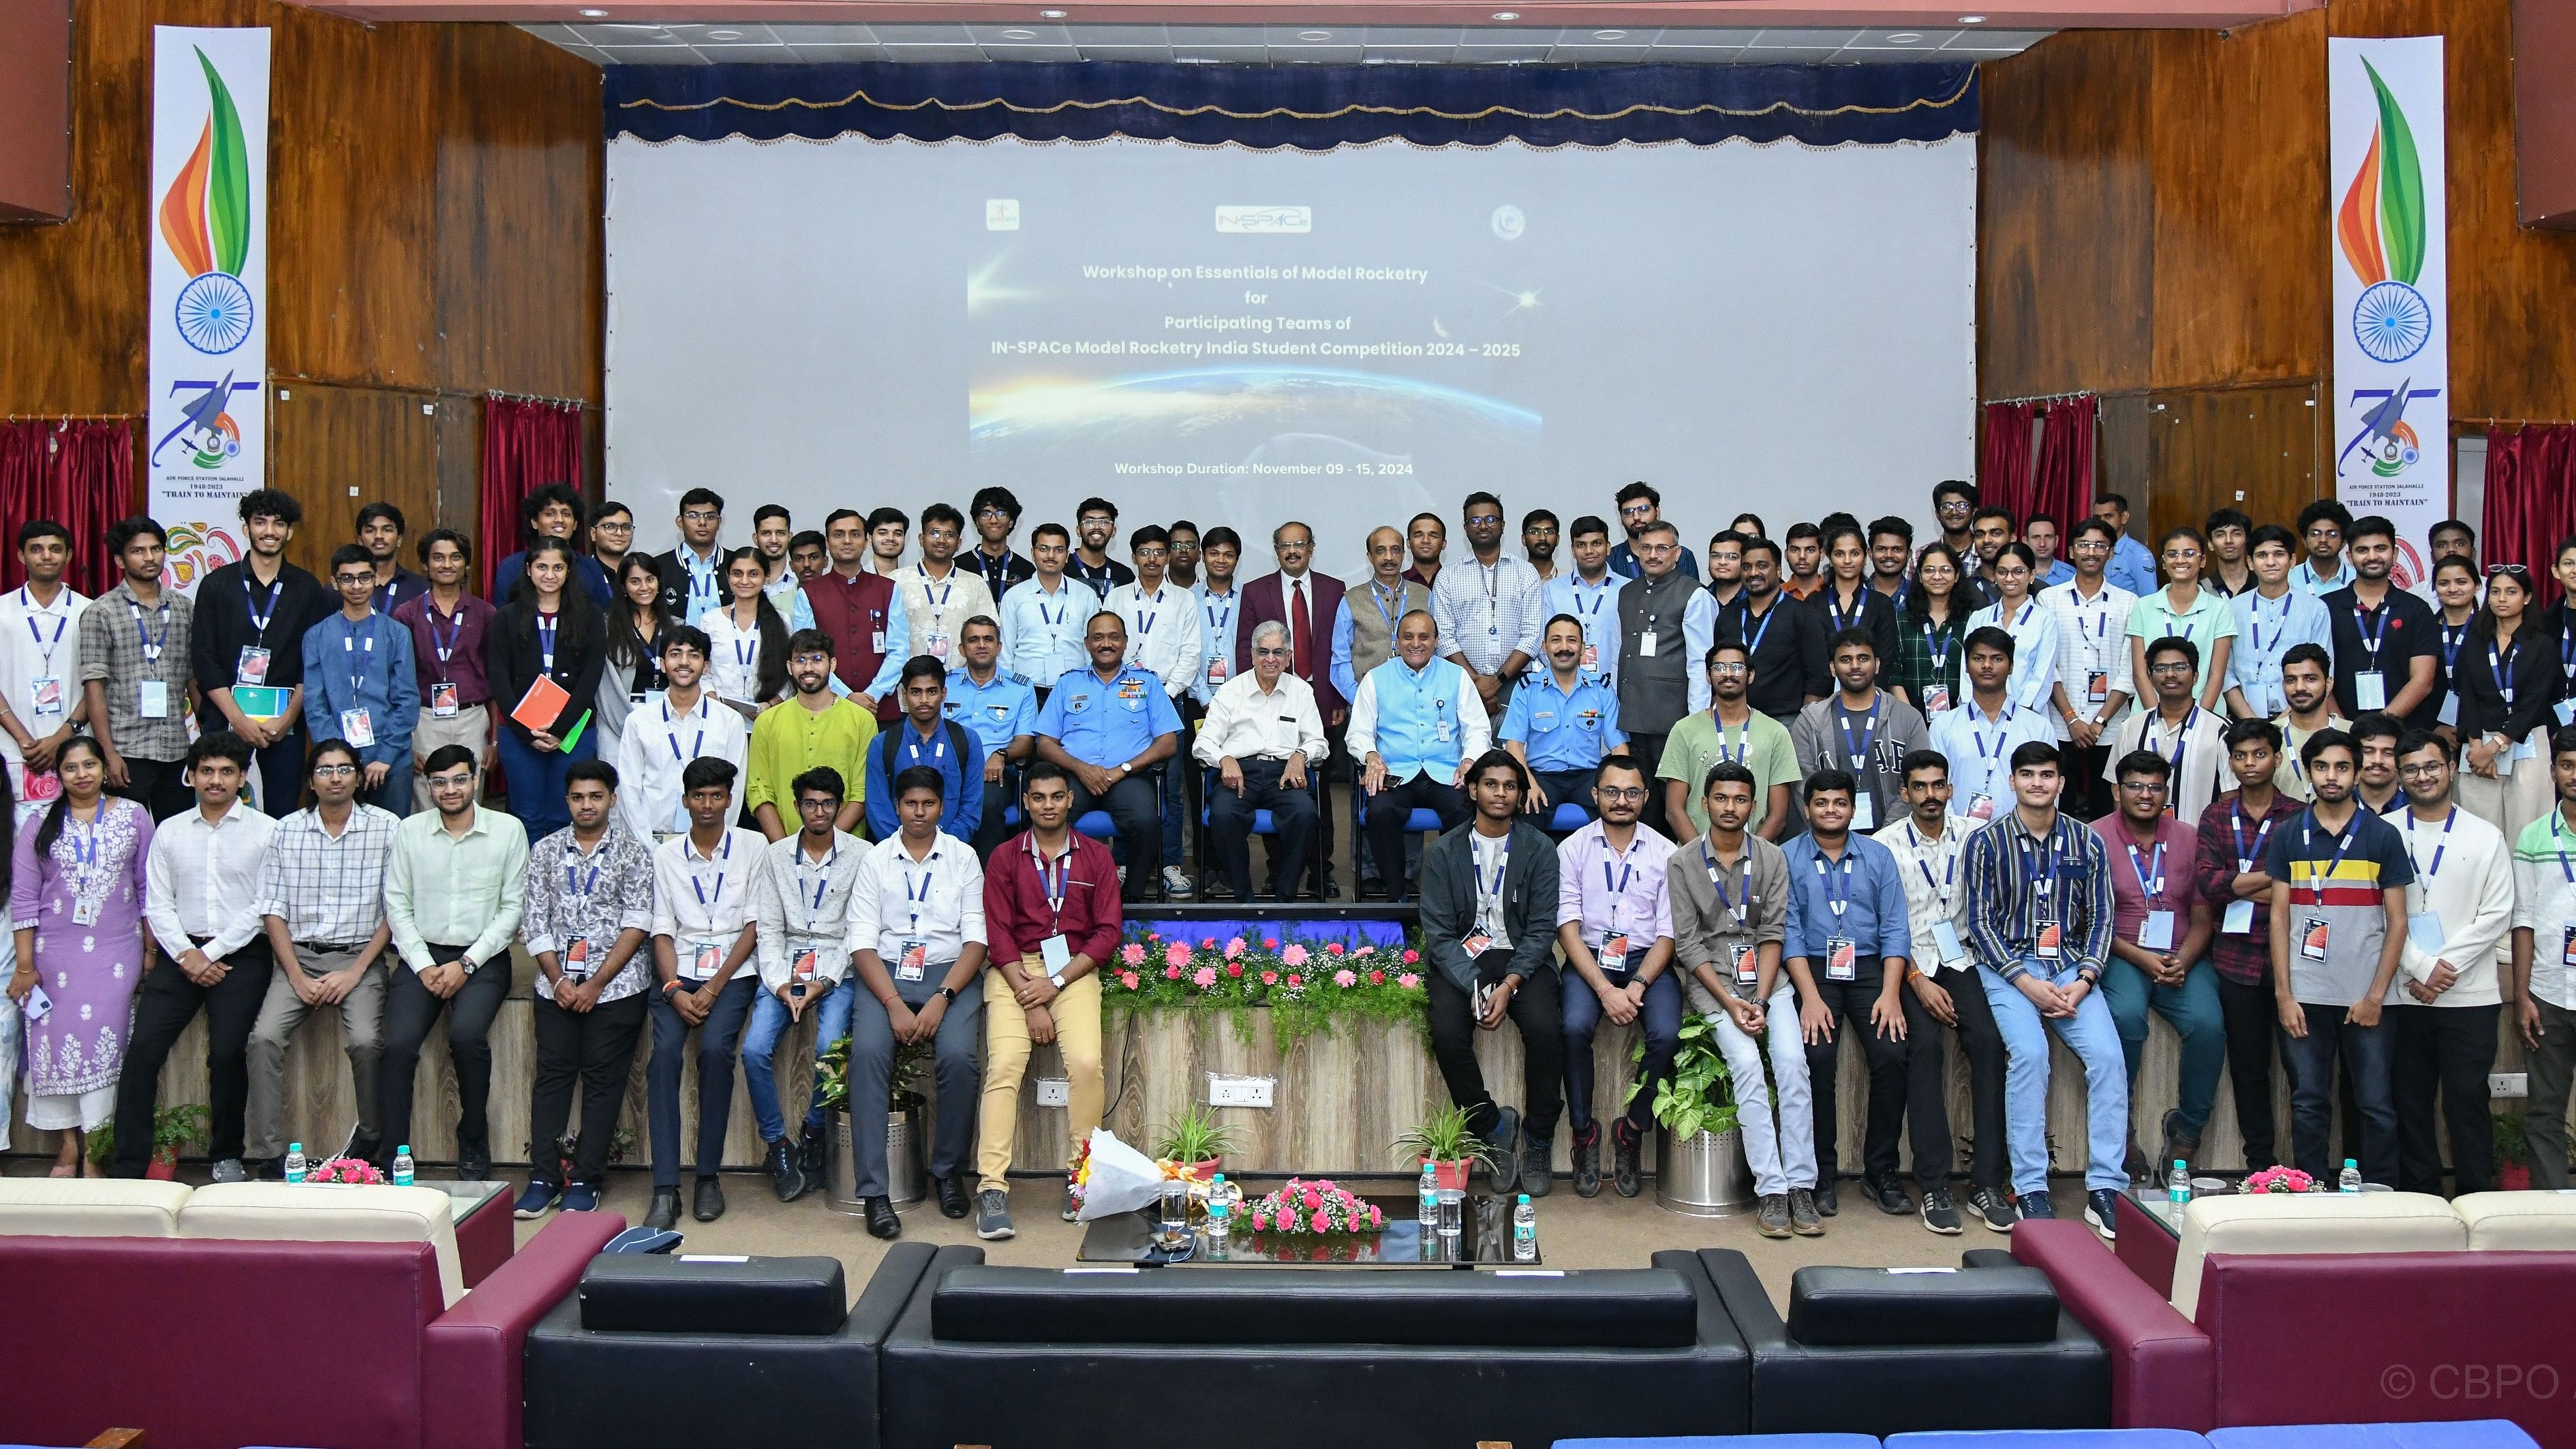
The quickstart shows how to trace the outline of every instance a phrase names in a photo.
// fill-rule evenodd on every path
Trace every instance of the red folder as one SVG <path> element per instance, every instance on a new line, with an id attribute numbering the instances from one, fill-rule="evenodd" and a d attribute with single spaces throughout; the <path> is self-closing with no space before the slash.
<path id="1" fill-rule="evenodd" d="M 571 700 L 568 691 L 549 677 L 539 676 L 532 684 L 512 713 L 512 718 L 533 732 L 550 732 Z"/>

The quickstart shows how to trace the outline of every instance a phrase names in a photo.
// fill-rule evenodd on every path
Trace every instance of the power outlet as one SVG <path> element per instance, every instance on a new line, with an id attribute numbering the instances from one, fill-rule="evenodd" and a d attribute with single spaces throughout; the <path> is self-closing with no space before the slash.
<path id="1" fill-rule="evenodd" d="M 1042 1077 L 1037 1080 L 1036 1091 L 1037 1104 L 1042 1107 L 1054 1107 L 1061 1108 L 1069 1106 L 1069 1083 L 1067 1079 Z"/>
<path id="2" fill-rule="evenodd" d="M 2494 1073 L 2489 1076 L 2490 1096 L 2497 1098 L 2526 1098 L 2528 1094 L 2527 1073 L 2515 1072 L 2511 1073 Z"/>
<path id="3" fill-rule="evenodd" d="M 1236 1107 L 1268 1109 L 1274 1106 L 1275 1078 L 1267 1076 L 1251 1076 L 1208 1073 L 1208 1102 L 1212 1108 Z"/>

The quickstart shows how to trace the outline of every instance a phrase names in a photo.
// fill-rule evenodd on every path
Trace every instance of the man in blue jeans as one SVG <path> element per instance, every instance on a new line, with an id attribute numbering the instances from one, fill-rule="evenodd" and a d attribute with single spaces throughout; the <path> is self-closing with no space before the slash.
<path id="1" fill-rule="evenodd" d="M 2408 933 L 2406 900 L 2415 872 L 2403 838 L 2385 819 L 2361 806 L 2357 797 L 2359 748 L 2351 734 L 2329 727 L 2308 737 L 2299 754 L 2315 798 L 2307 811 L 2275 829 L 2265 862 L 2271 879 L 2270 930 L 2275 997 L 2292 1089 L 2292 1162 L 2320 1181 L 2333 1175 L 2327 1145 L 2333 1114 L 2337 1058 L 2351 1085 L 2360 1126 L 2360 1171 L 2366 1181 L 2395 1186 L 2398 1151 L 2392 1080 L 2393 1039 L 2382 1018 L 2382 1006 L 2401 961 Z"/>
<path id="2" fill-rule="evenodd" d="M 2114 918 L 2113 891 L 2101 838 L 2057 808 L 2063 782 L 2059 750 L 2048 742 L 2027 741 L 2010 758 L 2015 809 L 1973 834 L 1963 853 L 1970 944 L 1984 970 L 1980 979 L 2008 1053 L 2006 1121 L 2016 1207 L 2022 1218 L 2055 1218 L 2048 1192 L 2047 1104 L 2050 1029 L 2076 1053 L 2085 1072 L 2087 1120 L 2086 1220 L 2105 1237 L 2113 1236 L 2115 1196 L 2129 1184 L 2122 1162 L 2129 1111 L 2125 1065 L 2117 1030 L 2098 986 L 2109 960 Z"/>
<path id="3" fill-rule="evenodd" d="M 2151 1168 L 2134 1142 L 2127 1151 L 2127 1170 L 2134 1176 L 2150 1175 L 2194 1151 L 2214 1105 L 2217 1084 L 2226 1062 L 2225 1029 L 2214 966 L 2206 957 L 2216 922 L 2210 903 L 2197 886 L 2198 816 L 2187 823 L 2171 814 L 2173 762 L 2157 749 L 2133 750 L 2116 761 L 2117 811 L 2092 824 L 2110 862 L 2115 910 L 2111 957 L 2100 984 L 2121 1040 L 2129 1083 L 2133 1090 L 2154 1014 L 2163 1016 L 2181 1038 L 2178 1103 L 2161 1116 L 2158 1156 Z"/>
<path id="4" fill-rule="evenodd" d="M 718 1179 L 730 1109 L 736 1047 L 757 992 L 756 973 L 744 973 L 756 941 L 750 888 L 768 844 L 759 832 L 734 826 L 736 767 L 728 760 L 702 756 L 687 763 L 682 776 L 682 803 L 691 827 L 656 847 L 653 934 L 655 981 L 651 993 L 652 1042 L 647 1084 L 653 1191 L 644 1226 L 666 1230 L 677 1224 L 681 1141 L 680 1083 L 689 1034 L 697 1031 L 698 1113 L 694 1215 L 701 1223 L 718 1219 L 726 1208 Z"/>
<path id="5" fill-rule="evenodd" d="M 844 803 L 845 783 L 837 770 L 824 766 L 806 770 L 790 783 L 801 830 L 767 845 L 752 889 L 760 989 L 742 1045 L 741 1062 L 747 1090 L 765 1148 L 765 1164 L 780 1202 L 790 1202 L 821 1183 L 827 1162 L 823 1107 L 817 1094 L 804 1112 L 800 1142 L 791 1147 L 776 1085 L 775 1058 L 781 1037 L 810 1011 L 818 1020 L 812 1046 L 818 1059 L 848 1032 L 855 987 L 844 942 L 850 891 L 867 845 L 834 825 Z"/>
<path id="6" fill-rule="evenodd" d="M 1601 761 L 1591 792 L 1598 818 L 1558 845 L 1557 937 L 1567 970 L 1574 978 L 1560 991 L 1567 1102 L 1573 1131 L 1571 1156 L 1575 1191 L 1588 1199 L 1599 1192 L 1599 1126 L 1593 1115 L 1593 1039 L 1601 1020 L 1640 1021 L 1645 1048 L 1634 1095 L 1613 1125 L 1614 1185 L 1622 1197 L 1636 1197 L 1641 1189 L 1640 1152 L 1658 1082 L 1670 1069 L 1677 1050 L 1683 996 L 1672 968 L 1676 944 L 1665 874 L 1675 846 L 1639 820 L 1650 787 L 1637 761 L 1623 753 Z"/>

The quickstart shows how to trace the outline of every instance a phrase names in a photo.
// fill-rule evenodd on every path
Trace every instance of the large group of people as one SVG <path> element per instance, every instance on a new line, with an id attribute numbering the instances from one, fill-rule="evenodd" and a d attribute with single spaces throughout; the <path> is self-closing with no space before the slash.
<path id="1" fill-rule="evenodd" d="M 2199 1154 L 2222 1072 L 2234 1087 L 2247 1162 L 2437 1191 L 2441 1120 L 2461 1191 L 2494 1184 L 2486 1082 L 2506 1012 L 2528 1050 L 2533 1184 L 2564 1188 L 2576 1038 L 2576 539 L 2554 561 L 2557 603 L 2521 564 L 2480 565 L 2466 524 L 2432 531 L 2430 580 L 2400 588 L 2394 528 L 2319 501 L 2285 529 L 2229 509 L 2141 544 L 2116 494 L 2085 519 L 2017 518 L 1955 481 L 1934 489 L 1935 538 L 1897 517 L 1768 526 L 1747 513 L 1693 551 L 1642 481 L 1617 491 L 1615 521 L 1529 512 L 1511 551 L 1500 498 L 1466 497 L 1461 558 L 1433 513 L 1368 532 L 1361 576 L 1321 575 L 1307 524 L 1271 531 L 1275 571 L 1244 580 L 1236 531 L 1181 521 L 1132 527 L 1101 497 L 1025 535 L 1008 489 L 906 512 L 839 509 L 803 533 L 776 503 L 728 550 L 720 495 L 686 491 L 670 552 L 638 554 L 631 508 L 543 487 L 481 597 L 472 541 L 442 527 L 405 553 L 400 510 L 371 504 L 321 580 L 285 560 L 303 509 L 273 489 L 240 500 L 246 554 L 184 594 L 164 581 L 164 531 L 138 516 L 107 532 L 120 581 L 92 601 L 65 586 L 72 534 L 35 521 L 15 541 L 26 583 L 0 599 L 0 735 L 14 962 L 0 1014 L 0 1064 L 23 1051 L 32 1125 L 62 1133 L 56 1173 L 80 1172 L 85 1132 L 152 1119 L 157 1073 L 201 1007 L 210 1025 L 210 1144 L 219 1181 L 281 1170 L 286 1043 L 313 1009 L 335 1006 L 357 1103 L 350 1154 L 388 1163 L 413 1133 L 413 1075 L 441 1020 L 457 1074 L 459 1172 L 489 1172 L 490 1030 L 519 944 L 536 964 L 534 1157 L 521 1215 L 596 1204 L 634 1055 L 646 1050 L 654 1224 L 678 1219 L 683 1164 L 711 1221 L 738 1063 L 781 1198 L 821 1184 L 822 1105 L 780 1102 L 778 1049 L 811 1012 L 817 1052 L 846 1050 L 855 1175 L 870 1230 L 891 1237 L 884 1110 L 899 1049 L 926 1048 L 943 1110 L 929 1160 L 943 1212 L 1008 1237 L 1010 1144 L 1032 1045 L 1059 1045 L 1077 1143 L 1102 1115 L 1101 968 L 1143 897 L 1328 898 L 1373 895 L 1418 906 L 1434 1058 L 1507 1189 L 1548 1192 L 1558 1117 L 1570 1117 L 1573 1189 L 1597 1193 L 1607 1122 L 1613 1187 L 1628 1196 L 1686 1012 L 1706 1020 L 1731 1070 L 1766 1235 L 1822 1233 L 1850 1158 L 1869 1204 L 1945 1233 L 2048 1215 L 2050 1033 L 2084 1070 L 2087 1218 L 2111 1232 L 2111 1193 Z M 2130 1099 L 2153 1015 L 2180 1036 L 2178 1093 L 2141 1144 Z M 1595 1112 L 1593 1045 L 1603 1020 L 1640 1029 L 1636 1092 Z M 1487 1092 L 1473 1044 L 1510 1020 L 1527 1048 L 1518 1110 Z M 1861 1044 L 1869 1107 L 1857 1152 L 1838 1140 L 1833 1080 L 1843 1035 Z M 1953 1037 L 1969 1066 L 1973 1148 L 1959 1195 L 1944 1078 Z M 153 1134 L 119 1133 L 105 1171 L 141 1174 Z M 2294 1101 L 2285 1155 L 2269 1111 L 2277 1059 Z M 682 1067 L 695 1053 L 696 1135 L 683 1141 Z"/>

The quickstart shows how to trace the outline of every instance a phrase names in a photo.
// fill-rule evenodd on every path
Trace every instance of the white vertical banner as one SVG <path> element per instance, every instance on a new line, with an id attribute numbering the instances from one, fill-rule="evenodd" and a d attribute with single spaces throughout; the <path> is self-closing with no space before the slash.
<path id="1" fill-rule="evenodd" d="M 2426 535 L 2450 511 L 2448 415 L 2444 40 L 2434 36 L 2390 39 L 2329 38 L 2330 215 L 2333 234 L 2333 375 L 2335 495 L 2354 515 L 2384 514 L 2399 530 L 2397 582 L 2408 586 L 2427 576 Z"/>
<path id="2" fill-rule="evenodd" d="M 168 532 L 168 583 L 187 590 L 214 567 L 242 556 L 234 501 L 265 482 L 265 303 L 270 32 L 266 29 L 156 27 L 152 94 L 151 241 L 147 493 L 149 510 Z"/>

